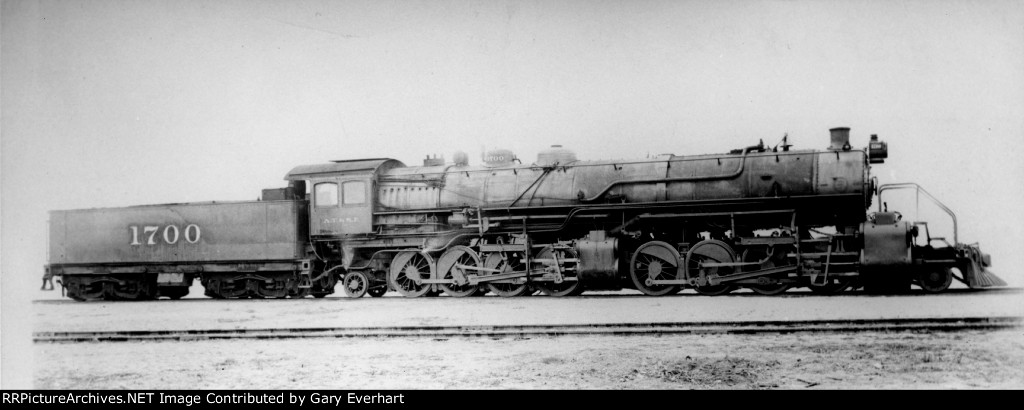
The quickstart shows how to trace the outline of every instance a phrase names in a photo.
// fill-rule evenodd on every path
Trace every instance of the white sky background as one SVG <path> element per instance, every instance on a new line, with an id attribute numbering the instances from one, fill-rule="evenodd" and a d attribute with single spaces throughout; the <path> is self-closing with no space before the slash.
<path id="1" fill-rule="evenodd" d="M 286 186 L 282 176 L 295 165 L 368 157 L 392 157 L 417 166 L 426 154 L 470 153 L 471 163 L 479 163 L 481 146 L 510 148 L 529 164 L 541 149 L 556 142 L 575 150 L 581 159 L 639 158 L 658 153 L 695 154 L 722 152 L 764 141 L 773 146 L 787 131 L 796 148 L 826 148 L 829 127 L 851 126 L 853 146 L 863 148 L 872 132 L 890 144 L 889 160 L 873 170 L 882 182 L 919 182 L 959 214 L 961 242 L 979 242 L 993 257 L 993 271 L 1016 286 L 1024 285 L 1024 228 L 1024 160 L 1024 3 L 1017 1 L 422 1 L 168 1 L 3 1 L 0 38 L 2 115 L 2 260 L 4 388 L 27 384 L 31 375 L 14 376 L 11 352 L 31 352 L 25 320 L 31 299 L 50 296 L 37 291 L 46 257 L 47 210 L 178 202 L 257 199 L 262 188 Z"/>

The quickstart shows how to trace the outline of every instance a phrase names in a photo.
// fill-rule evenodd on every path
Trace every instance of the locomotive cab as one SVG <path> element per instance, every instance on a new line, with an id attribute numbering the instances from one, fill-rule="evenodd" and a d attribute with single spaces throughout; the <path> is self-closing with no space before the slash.
<path id="1" fill-rule="evenodd" d="M 351 234 L 370 233 L 371 229 L 370 205 L 368 199 L 368 186 L 372 182 L 367 178 L 350 176 L 313 180 L 313 201 L 311 225 L 313 232 L 323 235 Z"/>
<path id="2" fill-rule="evenodd" d="M 386 169 L 405 166 L 395 159 L 376 159 L 345 161 L 335 161 L 331 163 L 300 166 L 295 168 L 287 174 L 285 179 L 290 181 L 305 180 L 311 185 L 310 210 L 310 233 L 314 236 L 345 236 L 373 233 L 374 191 L 377 172 Z"/>

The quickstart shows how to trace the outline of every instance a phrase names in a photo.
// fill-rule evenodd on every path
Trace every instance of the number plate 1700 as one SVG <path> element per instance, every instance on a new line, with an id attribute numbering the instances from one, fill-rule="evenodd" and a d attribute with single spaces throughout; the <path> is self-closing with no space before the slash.
<path id="1" fill-rule="evenodd" d="M 195 224 L 189 224 L 184 229 L 184 235 L 180 235 L 181 230 L 176 225 L 158 226 L 142 226 L 140 231 L 140 226 L 130 226 L 131 234 L 131 238 L 130 245 L 158 245 L 160 238 L 165 243 L 169 245 L 176 244 L 182 236 L 185 242 L 192 244 L 199 242 L 201 235 L 201 231 L 199 226 Z M 162 231 L 162 235 L 157 234 Z"/>

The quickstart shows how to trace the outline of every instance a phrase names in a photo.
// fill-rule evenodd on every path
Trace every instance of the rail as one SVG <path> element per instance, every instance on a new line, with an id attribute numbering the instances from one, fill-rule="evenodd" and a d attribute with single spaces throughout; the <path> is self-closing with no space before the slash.
<path id="1" fill-rule="evenodd" d="M 1022 321 L 1021 317 L 965 317 L 961 318 L 918 318 L 787 321 L 690 322 L 523 325 L 423 326 L 373 327 L 274 328 L 260 329 L 200 329 L 125 331 L 39 332 L 33 333 L 33 342 L 38 343 L 159 341 L 181 341 L 249 339 L 349 338 L 444 337 L 503 337 L 605 335 L 631 336 L 639 335 L 697 334 L 835 333 L 893 331 L 938 331 L 953 332 L 969 330 L 994 330 L 1020 328 Z"/>
<path id="2" fill-rule="evenodd" d="M 895 183 L 881 185 L 878 189 L 878 201 L 879 211 L 882 211 L 882 203 L 883 205 L 882 194 L 888 190 L 894 190 L 915 189 L 918 199 L 922 193 L 931 201 L 950 216 L 953 223 L 953 229 L 954 247 L 960 244 L 958 240 L 958 228 L 956 215 L 953 211 L 929 193 L 917 183 Z M 919 215 L 919 201 L 915 212 Z"/>

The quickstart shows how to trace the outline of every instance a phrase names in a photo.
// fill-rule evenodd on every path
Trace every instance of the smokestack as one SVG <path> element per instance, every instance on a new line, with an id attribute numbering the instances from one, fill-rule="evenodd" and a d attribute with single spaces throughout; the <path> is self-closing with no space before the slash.
<path id="1" fill-rule="evenodd" d="M 830 129 L 831 137 L 831 144 L 828 150 L 834 150 L 838 151 L 840 150 L 847 151 L 851 149 L 849 142 L 849 134 L 850 128 L 846 127 L 840 127 L 836 128 Z"/>

